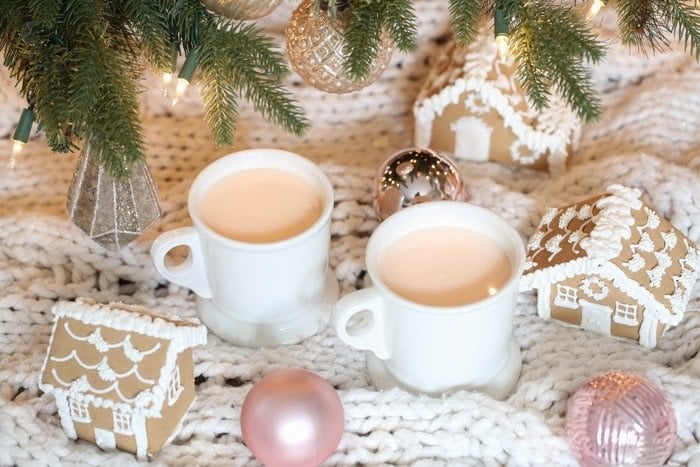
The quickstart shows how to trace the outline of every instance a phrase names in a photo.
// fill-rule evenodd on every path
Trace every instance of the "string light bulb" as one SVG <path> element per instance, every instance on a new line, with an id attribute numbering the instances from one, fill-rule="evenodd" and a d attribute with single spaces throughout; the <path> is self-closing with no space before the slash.
<path id="1" fill-rule="evenodd" d="M 172 103 L 173 107 L 177 104 L 184 94 L 192 79 L 197 65 L 197 54 L 195 50 L 192 50 L 187 57 L 179 73 L 175 91 Z"/>
<path id="2" fill-rule="evenodd" d="M 171 61 L 169 70 L 165 71 L 162 76 L 162 96 L 167 97 L 169 93 L 173 78 L 174 73 L 176 69 L 179 50 L 179 47 L 177 43 L 171 43 Z"/>
<path id="3" fill-rule="evenodd" d="M 594 19 L 602 8 L 603 7 L 607 4 L 607 0 L 593 0 L 591 7 L 587 15 L 587 20 L 590 21 Z"/>
<path id="4" fill-rule="evenodd" d="M 510 39 L 509 32 L 509 22 L 506 16 L 504 9 L 497 7 L 495 11 L 494 30 L 496 43 L 498 48 L 499 56 L 502 61 L 507 61 L 509 56 L 509 45 Z"/>
<path id="5" fill-rule="evenodd" d="M 33 111 L 30 106 L 22 111 L 18 124 L 13 135 L 13 146 L 9 164 L 11 169 L 15 168 L 17 161 L 17 157 L 23 149 L 29 138 L 34 119 Z"/>

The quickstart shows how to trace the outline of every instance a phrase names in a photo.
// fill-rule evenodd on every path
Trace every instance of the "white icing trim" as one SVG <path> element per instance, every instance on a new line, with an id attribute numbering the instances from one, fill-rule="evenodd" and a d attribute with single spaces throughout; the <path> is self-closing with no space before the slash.
<path id="1" fill-rule="evenodd" d="M 58 318 L 54 317 L 54 321 L 51 334 L 50 335 L 49 342 L 46 354 L 41 368 L 40 377 L 38 384 L 39 388 L 46 393 L 50 393 L 54 386 L 44 381 L 44 377 L 51 353 L 50 353 L 53 347 L 53 344 L 58 324 Z"/>
<path id="2" fill-rule="evenodd" d="M 639 332 L 639 343 L 646 348 L 654 348 L 657 343 L 656 333 L 658 321 L 651 313 L 644 312 L 644 317 L 641 324 Z"/>
<path id="3" fill-rule="evenodd" d="M 75 422 L 86 423 L 91 423 L 91 420 L 89 408 L 89 404 L 83 401 L 80 401 L 69 397 L 68 405 L 70 412 L 71 419 Z"/>
<path id="4" fill-rule="evenodd" d="M 112 411 L 113 419 L 113 431 L 120 434 L 127 435 L 133 435 L 132 421 L 133 417 L 130 412 L 125 412 L 114 410 Z"/>
<path id="5" fill-rule="evenodd" d="M 115 437 L 114 432 L 97 427 L 93 427 L 94 434 L 95 438 L 95 444 L 99 447 L 104 450 L 112 450 L 116 448 L 116 441 Z"/>
<path id="6" fill-rule="evenodd" d="M 614 287 L 621 291 L 644 307 L 646 313 L 651 313 L 663 324 L 675 326 L 682 320 L 683 313 L 675 310 L 672 312 L 655 298 L 653 294 L 635 281 L 631 280 L 616 266 L 609 262 L 585 257 L 581 257 L 566 263 L 559 264 L 548 268 L 536 270 L 524 275 L 520 284 L 520 290 L 524 291 L 541 288 L 568 279 L 577 275 L 585 275 L 596 274 L 613 283 Z M 689 291 L 683 299 L 690 297 Z"/>
<path id="7" fill-rule="evenodd" d="M 184 388 L 181 383 L 180 368 L 176 365 L 171 377 L 170 382 L 168 388 L 168 406 L 174 405 L 184 390 Z"/>
<path id="8" fill-rule="evenodd" d="M 119 382 L 115 381 L 107 387 L 102 389 L 98 389 L 92 386 L 84 375 L 69 383 L 61 379 L 58 375 L 55 368 L 51 368 L 51 372 L 56 381 L 63 385 L 68 389 L 71 396 L 75 394 L 84 394 L 88 392 L 100 395 L 106 394 L 113 391 L 117 394 L 122 401 L 128 404 L 138 401 L 137 403 L 143 399 L 141 396 L 145 391 L 140 392 L 133 398 L 128 398 L 122 394 L 119 388 Z"/>
<path id="9" fill-rule="evenodd" d="M 538 314 L 541 318 L 546 319 L 551 319 L 551 309 L 550 305 L 551 293 L 551 285 L 546 285 L 539 288 L 537 294 L 537 304 Z"/>
<path id="10" fill-rule="evenodd" d="M 557 290 L 557 295 L 555 296 L 554 303 L 555 305 L 563 308 L 572 309 L 578 309 L 579 305 L 578 300 L 579 300 L 577 288 L 561 284 L 556 284 Z"/>
<path id="11" fill-rule="evenodd" d="M 74 359 L 78 364 L 78 365 L 87 370 L 98 369 L 98 375 L 102 380 L 115 382 L 117 378 L 124 378 L 133 374 L 141 383 L 150 385 L 155 384 L 155 380 L 144 378 L 139 372 L 136 364 L 133 365 L 131 369 L 123 373 L 118 373 L 109 365 L 107 357 L 103 357 L 101 361 L 93 365 L 86 365 L 79 357 L 75 349 L 73 349 L 67 356 L 59 358 L 52 356 L 50 359 L 55 362 L 62 363 Z"/>
<path id="12" fill-rule="evenodd" d="M 148 434 L 146 426 L 146 415 L 140 411 L 136 411 L 132 413 L 132 429 L 136 447 L 136 455 L 139 460 L 143 461 L 147 460 L 148 440 Z"/>
<path id="13" fill-rule="evenodd" d="M 99 327 L 87 336 L 83 337 L 77 335 L 70 330 L 68 322 L 64 322 L 64 328 L 70 337 L 77 341 L 87 342 L 94 346 L 100 353 L 104 353 L 111 349 L 122 348 L 126 357 L 133 362 L 137 363 L 143 360 L 144 357 L 152 354 L 162 347 L 160 343 L 156 343 L 154 347 L 146 351 L 138 351 L 133 345 L 130 340 L 130 335 L 126 335 L 122 341 L 112 344 L 107 343 L 101 336 L 101 331 Z"/>
<path id="14" fill-rule="evenodd" d="M 588 257 L 603 260 L 609 260 L 619 256 L 623 248 L 623 239 L 630 239 L 635 221 L 632 211 L 642 209 L 642 203 L 640 199 L 641 190 L 626 187 L 616 184 L 608 187 L 607 191 L 608 195 L 599 199 L 595 204 L 600 211 L 593 217 L 594 227 L 587 237 L 581 240 L 580 245 L 587 253 Z"/>
<path id="15" fill-rule="evenodd" d="M 93 303 L 88 299 L 79 299 L 75 302 L 62 302 L 53 307 L 53 311 L 56 318 L 67 317 L 75 319 L 89 325 L 107 327 L 122 331 L 133 332 L 157 338 L 171 340 L 178 352 L 185 349 L 205 344 L 207 331 L 205 326 L 201 325 L 198 321 L 193 319 L 186 321 L 180 318 L 173 318 L 190 324 L 179 325 L 161 318 L 152 316 L 136 311 L 137 307 L 116 303 L 106 305 Z"/>
<path id="16" fill-rule="evenodd" d="M 635 304 L 634 305 L 615 301 L 615 306 L 613 314 L 613 321 L 618 324 L 626 326 L 635 326 L 639 325 L 639 306 Z M 631 318 L 626 314 L 630 312 L 634 314 L 634 318 Z"/>
<path id="17" fill-rule="evenodd" d="M 597 301 L 601 301 L 605 299 L 609 293 L 609 288 L 599 277 L 595 276 L 590 276 L 584 278 L 581 283 L 581 289 L 584 294 L 589 297 Z M 600 290 L 596 292 L 593 291 L 591 287 L 593 285 L 597 286 Z"/>
<path id="18" fill-rule="evenodd" d="M 71 415 L 66 391 L 56 390 L 54 394 L 61 424 L 68 437 L 71 439 L 77 439 L 77 434 L 75 430 L 75 426 Z"/>

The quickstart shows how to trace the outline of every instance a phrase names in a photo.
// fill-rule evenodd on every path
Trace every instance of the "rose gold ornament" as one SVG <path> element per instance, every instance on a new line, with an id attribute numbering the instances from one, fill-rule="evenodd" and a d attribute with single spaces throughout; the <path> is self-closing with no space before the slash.
<path id="1" fill-rule="evenodd" d="M 677 438 L 675 414 L 671 405 L 662 390 L 645 378 L 631 373 L 613 371 L 600 375 L 578 389 L 569 400 L 566 417 L 566 431 L 573 453 L 583 466 L 612 465 L 631 465 L 661 466 L 671 454 Z"/>
<path id="2" fill-rule="evenodd" d="M 241 20 L 252 20 L 261 18 L 270 14 L 281 4 L 283 0 L 200 0 L 204 7 L 219 15 L 228 19 Z"/>
<path id="3" fill-rule="evenodd" d="M 379 170 L 374 182 L 373 204 L 379 219 L 383 220 L 400 209 L 423 202 L 445 200 L 464 201 L 466 198 L 461 174 L 452 160 L 429 149 L 405 149 L 394 154 L 385 161 Z"/>
<path id="4" fill-rule="evenodd" d="M 294 12 L 289 25 L 286 30 L 287 52 L 291 65 L 304 81 L 320 90 L 331 93 L 346 93 L 362 89 L 376 80 L 386 69 L 393 53 L 393 44 L 388 34 L 384 33 L 381 49 L 368 76 L 360 80 L 353 80 L 345 70 L 345 63 L 343 27 L 344 17 L 352 12 L 339 13 L 335 18 L 331 18 L 328 13 L 319 8 L 314 7 L 314 0 L 304 0 Z"/>
<path id="5" fill-rule="evenodd" d="M 296 369 L 278 371 L 267 376 L 255 384 L 244 400 L 241 415 L 241 425 L 243 438 L 248 448 L 266 467 L 307 467 L 320 465 L 335 451 L 344 431 L 344 412 L 339 398 L 333 387 L 320 377 L 312 372 Z"/>

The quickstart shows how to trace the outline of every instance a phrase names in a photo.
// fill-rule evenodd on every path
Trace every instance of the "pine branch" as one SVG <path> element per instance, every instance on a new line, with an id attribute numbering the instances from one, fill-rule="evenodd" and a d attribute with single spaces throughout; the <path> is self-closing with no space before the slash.
<path id="1" fill-rule="evenodd" d="M 619 0 L 617 4 L 617 14 L 621 40 L 623 44 L 632 45 L 643 51 L 648 44 L 652 51 L 661 50 L 667 48 L 669 44 L 668 40 L 666 36 L 667 28 L 662 19 L 658 9 L 659 0 Z"/>
<path id="2" fill-rule="evenodd" d="M 65 34 L 71 45 L 70 61 L 72 72 L 69 94 L 69 107 L 75 132 L 82 137 L 100 157 L 102 164 L 116 177 L 122 177 L 128 174 L 133 163 L 143 159 L 144 147 L 136 83 L 131 73 L 137 56 L 122 42 L 120 47 L 113 47 L 126 39 L 121 36 L 111 36 L 106 13 L 92 0 L 70 0 L 66 11 L 67 27 L 74 18 L 83 18 L 80 28 L 73 27 Z"/>
<path id="3" fill-rule="evenodd" d="M 212 34 L 204 38 L 200 55 L 200 63 L 201 73 L 199 78 L 201 82 L 200 89 L 204 106 L 205 118 L 211 130 L 217 146 L 232 145 L 234 141 L 235 128 L 238 120 L 238 106 L 237 97 L 225 59 L 220 53 L 218 37 Z"/>
<path id="4" fill-rule="evenodd" d="M 698 9 L 697 3 L 692 7 L 681 0 L 663 0 L 660 7 L 661 13 L 666 21 L 670 29 L 678 40 L 684 43 L 685 49 L 695 56 L 695 60 L 700 60 L 700 13 Z"/>
<path id="5" fill-rule="evenodd" d="M 288 74 L 284 55 L 278 50 L 271 48 L 267 54 L 250 54 L 245 52 L 252 50 L 259 50 L 269 41 L 262 32 L 254 26 L 231 27 L 225 32 L 227 40 L 226 52 L 228 57 L 234 84 L 237 92 L 251 102 L 256 110 L 262 113 L 265 118 L 298 136 L 302 135 L 310 125 L 304 114 L 303 110 L 293 101 L 290 94 L 282 85 L 279 71 L 285 68 L 284 77 Z M 272 72 L 265 67 L 270 60 L 277 63 L 271 67 Z"/>
<path id="6" fill-rule="evenodd" d="M 486 7 L 486 0 L 450 0 L 449 10 L 451 19 L 452 28 L 455 39 L 458 43 L 467 44 L 471 43 L 477 35 L 479 28 L 483 12 Z"/>
<path id="7" fill-rule="evenodd" d="M 351 11 L 342 13 L 339 17 L 341 21 L 345 21 L 344 34 L 345 41 L 344 52 L 346 56 L 346 68 L 350 77 L 356 80 L 360 80 L 369 75 L 372 69 L 373 64 L 382 46 L 383 12 L 383 6 L 381 1 L 359 0 L 353 4 Z"/>
<path id="8" fill-rule="evenodd" d="M 36 21 L 40 27 L 47 30 L 52 28 L 55 26 L 59 12 L 63 2 L 60 0 L 28 0 L 27 5 L 31 14 L 33 21 Z"/>
<path id="9" fill-rule="evenodd" d="M 156 70 L 163 71 L 169 70 L 171 65 L 171 38 L 168 13 L 171 1 L 167 0 L 125 0 L 122 4 L 125 19 L 135 35 L 139 38 L 139 45 L 148 60 Z"/>
<path id="10" fill-rule="evenodd" d="M 595 63 L 604 55 L 604 48 L 580 17 L 570 8 L 558 4 L 541 2 L 531 2 L 520 5 L 515 5 L 512 11 L 514 23 L 511 48 L 515 53 L 516 77 L 521 83 L 533 105 L 539 110 L 547 106 L 549 101 L 549 88 L 554 87 L 576 113 L 585 121 L 593 121 L 599 118 L 601 113 L 601 105 L 595 93 L 590 76 L 582 64 L 585 59 Z"/>
<path id="11" fill-rule="evenodd" d="M 269 38 L 263 35 L 254 25 L 230 22 L 217 25 L 213 22 L 200 28 L 201 41 L 199 51 L 200 79 L 205 106 L 206 119 L 210 126 L 216 143 L 220 146 L 233 144 L 238 107 L 236 97 L 241 96 L 252 102 L 256 110 L 261 112 L 265 117 L 296 135 L 301 135 L 310 126 L 302 111 L 291 99 L 290 95 L 283 89 L 281 81 L 289 72 L 284 57 L 273 45 Z"/>
<path id="12" fill-rule="evenodd" d="M 398 49 L 403 52 L 410 52 L 414 50 L 416 46 L 417 24 L 417 19 L 412 5 L 411 0 L 383 0 L 384 5 L 385 27 Z"/>
<path id="13" fill-rule="evenodd" d="M 238 23 L 228 22 L 218 26 L 223 29 L 232 30 L 236 36 L 226 35 L 225 40 L 233 41 L 241 37 L 249 38 L 242 45 L 245 50 L 240 51 L 250 56 L 251 62 L 256 64 L 261 69 L 265 70 L 265 74 L 276 80 L 280 80 L 289 75 L 290 71 L 285 56 L 279 51 L 277 46 L 269 36 L 264 35 L 260 29 L 253 23 Z"/>

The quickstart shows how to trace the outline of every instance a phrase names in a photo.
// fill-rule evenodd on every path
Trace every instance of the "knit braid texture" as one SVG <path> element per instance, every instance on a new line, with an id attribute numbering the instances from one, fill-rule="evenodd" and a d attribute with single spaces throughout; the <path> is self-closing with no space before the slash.
<path id="1" fill-rule="evenodd" d="M 65 217 L 64 205 L 77 154 L 51 154 L 41 136 L 31 139 L 14 170 L 0 168 L 0 465 L 130 465 L 138 463 L 130 454 L 104 451 L 86 442 L 69 440 L 61 428 L 53 396 L 40 393 L 37 384 L 52 325 L 51 307 L 58 301 L 87 296 L 102 301 L 136 302 L 165 313 L 196 317 L 194 295 L 188 290 L 168 283 L 155 272 L 147 251 L 157 233 L 191 223 L 186 208 L 187 191 L 195 175 L 210 162 L 232 150 L 254 147 L 276 147 L 299 153 L 319 163 L 334 185 L 337 200 L 332 219 L 331 265 L 345 293 L 369 285 L 363 257 L 367 239 L 379 222 L 371 206 L 372 179 L 383 158 L 413 142 L 412 104 L 435 56 L 449 32 L 447 2 L 416 0 L 421 27 L 417 53 L 396 56 L 380 81 L 359 93 L 339 96 L 321 93 L 292 76 L 288 84 L 315 125 L 304 139 L 297 139 L 267 123 L 249 107 L 242 107 L 236 148 L 216 149 L 202 117 L 201 104 L 194 85 L 177 108 L 161 97 L 158 79 L 148 77 L 142 103 L 150 166 L 159 187 L 164 215 L 142 239 L 114 254 L 93 243 Z M 329 328 L 297 345 L 255 350 L 233 346 L 210 334 L 208 344 L 194 350 L 197 399 L 175 440 L 153 459 L 154 465 L 249 465 L 255 462 L 242 440 L 239 420 L 242 401 L 255 381 L 281 368 L 303 368 L 316 372 L 336 388 L 345 408 L 346 430 L 336 453 L 327 462 L 336 465 L 576 465 L 565 438 L 564 421 L 567 400 L 580 385 L 605 370 L 630 370 L 646 375 L 666 392 L 676 413 L 679 437 L 669 465 L 700 465 L 700 286 L 696 288 L 683 321 L 668 332 L 654 351 L 635 344 L 539 319 L 534 294 L 520 294 L 513 334 L 523 353 L 523 372 L 512 395 L 502 402 L 477 393 L 461 392 L 434 399 L 397 390 L 378 392 L 368 383 L 363 352 L 346 347 Z M 613 44 L 605 62 L 591 71 L 606 108 L 602 121 L 584 129 L 582 141 L 565 174 L 559 176 L 485 163 L 459 162 L 470 201 L 495 211 L 529 238 L 547 206 L 559 206 L 600 193 L 613 182 L 641 188 L 645 201 L 697 243 L 700 233 L 700 68 L 678 46 L 650 58 Z M 4 67 L 0 69 L 0 154 L 10 154 L 10 138 L 23 103 Z M 280 37 L 296 1 L 288 1 L 262 23 Z M 602 34 L 615 38 L 614 19 L 604 13 L 599 19 Z"/>

